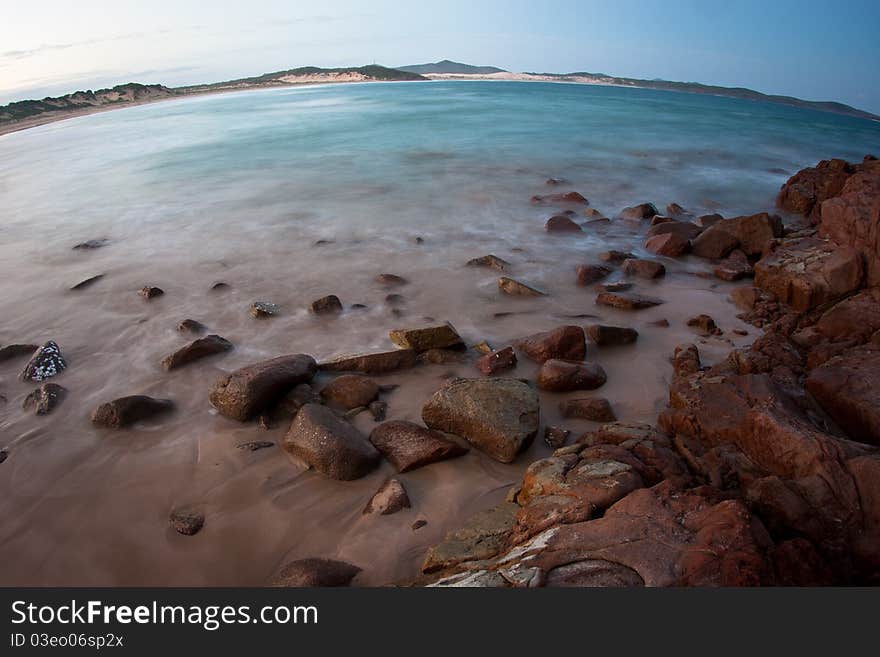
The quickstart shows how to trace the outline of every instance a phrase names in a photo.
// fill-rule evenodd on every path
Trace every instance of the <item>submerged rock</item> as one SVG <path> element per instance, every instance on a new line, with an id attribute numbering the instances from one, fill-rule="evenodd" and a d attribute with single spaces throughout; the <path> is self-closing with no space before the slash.
<path id="1" fill-rule="evenodd" d="M 378 275 L 375 279 L 377 283 L 386 287 L 394 287 L 406 285 L 409 281 L 403 277 L 395 274 L 384 273 Z"/>
<path id="2" fill-rule="evenodd" d="M 537 386 L 543 390 L 554 392 L 566 392 L 576 390 L 592 390 L 600 387 L 605 384 L 607 377 L 602 367 L 596 363 L 578 362 L 558 360 L 548 360 L 541 367 L 537 375 Z"/>
<path id="3" fill-rule="evenodd" d="M 241 421 L 246 421 L 276 403 L 298 384 L 311 382 L 317 367 L 313 357 L 305 355 L 289 355 L 257 363 L 237 370 L 217 381 L 212 388 L 209 397 L 211 404 L 224 416 Z"/>
<path id="4" fill-rule="evenodd" d="M 174 409 L 174 404 L 171 400 L 154 398 L 142 395 L 136 395 L 116 399 L 110 402 L 102 404 L 91 413 L 91 420 L 93 424 L 109 428 L 124 428 L 138 422 L 152 418 L 156 416 L 170 412 Z"/>
<path id="5" fill-rule="evenodd" d="M 586 327 L 586 333 L 593 342 L 599 346 L 616 346 L 632 344 L 638 339 L 638 332 L 634 329 L 626 327 L 621 327 L 597 324 Z"/>
<path id="6" fill-rule="evenodd" d="M 567 215 L 554 215 L 548 219 L 545 225 L 545 230 L 548 232 L 557 232 L 578 233 L 582 232 L 582 228 Z"/>
<path id="7" fill-rule="evenodd" d="M 494 255 L 490 254 L 488 255 L 472 259 L 467 262 L 467 266 L 475 267 L 492 268 L 505 273 L 511 267 L 510 263 Z"/>
<path id="8" fill-rule="evenodd" d="M 193 319 L 185 319 L 178 324 L 177 329 L 178 331 L 199 334 L 207 331 L 207 327 L 203 324 Z"/>
<path id="9" fill-rule="evenodd" d="M 475 364 L 476 368 L 486 376 L 493 376 L 500 372 L 515 368 L 517 364 L 517 358 L 512 346 L 487 354 L 478 359 Z"/>
<path id="10" fill-rule="evenodd" d="M 23 402 L 23 410 L 33 410 L 36 415 L 41 416 L 49 414 L 60 404 L 67 392 L 65 388 L 59 385 L 52 383 L 45 383 L 28 395 Z"/>
<path id="11" fill-rule="evenodd" d="M 361 372 L 367 374 L 382 374 L 414 367 L 417 363 L 417 353 L 410 349 L 400 349 L 392 351 L 341 357 L 320 363 L 317 367 L 323 371 L 340 371 Z"/>
<path id="12" fill-rule="evenodd" d="M 157 297 L 164 295 L 164 291 L 160 288 L 152 286 L 144 286 L 139 292 L 140 296 L 144 297 L 147 300 L 151 300 Z"/>
<path id="13" fill-rule="evenodd" d="M 508 277 L 500 277 L 498 281 L 499 290 L 506 294 L 513 296 L 529 296 L 534 297 L 541 296 L 545 296 L 545 293 L 524 283 Z"/>
<path id="14" fill-rule="evenodd" d="M 66 363 L 61 353 L 59 346 L 53 341 L 48 341 L 41 346 L 33 355 L 22 371 L 19 375 L 20 381 L 32 381 L 39 382 L 52 377 L 58 374 L 66 368 Z"/>
<path id="15" fill-rule="evenodd" d="M 577 204 L 589 205 L 589 201 L 584 196 L 577 192 L 573 191 L 565 193 L 557 193 L 546 195 L 537 195 L 532 197 L 531 202 L 534 204 Z"/>
<path id="16" fill-rule="evenodd" d="M 308 558 L 291 562 L 283 566 L 279 571 L 270 581 L 270 586 L 275 587 L 307 588 L 328 587 L 347 587 L 357 574 L 361 572 L 361 568 L 342 561 L 317 558 Z"/>
<path id="17" fill-rule="evenodd" d="M 343 311 L 343 307 L 339 298 L 335 295 L 328 295 L 312 302 L 309 307 L 310 312 L 317 315 L 338 313 Z"/>
<path id="18" fill-rule="evenodd" d="M 617 250 L 608 250 L 610 251 L 603 252 L 599 254 L 599 258 L 603 261 L 618 264 L 630 259 L 636 258 L 634 254 Z"/>
<path id="19" fill-rule="evenodd" d="M 447 349 L 454 348 L 463 349 L 465 345 L 459 335 L 451 324 L 447 323 L 441 325 L 422 328 L 392 330 L 389 334 L 389 338 L 395 345 L 404 349 L 411 349 L 417 352 L 423 352 L 433 349 Z"/>
<path id="20" fill-rule="evenodd" d="M 444 437 L 440 432 L 431 430 L 408 421 L 388 421 L 374 428 L 369 437 L 370 441 L 401 474 L 441 461 L 458 457 L 467 453 L 468 449 Z"/>
<path id="21" fill-rule="evenodd" d="M 429 428 L 460 436 L 482 451 L 498 461 L 509 463 L 534 439 L 538 429 L 540 403 L 537 393 L 525 383 L 512 379 L 493 378 L 489 379 L 456 379 L 436 392 L 422 409 L 422 418 Z"/>
<path id="22" fill-rule="evenodd" d="M 377 467 L 380 459 L 380 454 L 360 431 L 326 407 L 315 404 L 306 404 L 298 413 L 284 439 L 283 448 L 329 478 L 343 481 L 354 480 L 364 476 Z"/>
<path id="23" fill-rule="evenodd" d="M 100 274 L 87 278 L 71 287 L 71 291 L 77 291 L 85 289 L 91 286 L 97 282 L 104 278 L 104 274 Z"/>
<path id="24" fill-rule="evenodd" d="M 621 219 L 638 220 L 650 219 L 659 214 L 659 212 L 654 204 L 648 203 L 644 203 L 642 204 L 625 208 L 618 214 Z"/>
<path id="25" fill-rule="evenodd" d="M 336 377 L 322 389 L 321 394 L 322 398 L 346 410 L 367 406 L 379 396 L 379 386 L 372 380 L 364 376 L 350 374 Z"/>
<path id="26" fill-rule="evenodd" d="M 640 259 L 628 259 L 623 262 L 622 268 L 625 275 L 648 279 L 653 279 L 665 276 L 666 272 L 665 266 L 661 263 L 652 260 Z"/>
<path id="27" fill-rule="evenodd" d="M 77 244 L 72 247 L 73 250 L 95 250 L 101 248 L 105 246 L 109 243 L 109 239 L 105 238 L 98 238 L 96 239 L 91 239 Z"/>
<path id="28" fill-rule="evenodd" d="M 391 515 L 405 508 L 410 508 L 410 501 L 405 489 L 399 480 L 395 479 L 387 479 L 374 495 L 363 510 L 362 515 L 378 514 L 383 515 Z"/>
<path id="29" fill-rule="evenodd" d="M 580 326 L 568 325 L 522 338 L 514 342 L 514 346 L 532 360 L 539 363 L 552 359 L 571 360 L 575 361 L 584 359 L 586 355 L 586 344 L 584 331 Z"/>
<path id="30" fill-rule="evenodd" d="M 611 274 L 611 270 L 606 267 L 598 265 L 579 265 L 576 270 L 576 276 L 577 284 L 581 286 L 586 286 L 597 282 L 605 278 Z"/>
<path id="31" fill-rule="evenodd" d="M 200 359 L 229 351 L 234 348 L 233 344 L 224 338 L 212 334 L 194 341 L 160 360 L 161 366 L 168 372 Z"/>
<path id="32" fill-rule="evenodd" d="M 690 242 L 689 240 L 674 233 L 665 233 L 649 238 L 645 244 L 645 249 L 657 255 L 672 258 L 677 258 L 687 253 L 690 249 Z"/>

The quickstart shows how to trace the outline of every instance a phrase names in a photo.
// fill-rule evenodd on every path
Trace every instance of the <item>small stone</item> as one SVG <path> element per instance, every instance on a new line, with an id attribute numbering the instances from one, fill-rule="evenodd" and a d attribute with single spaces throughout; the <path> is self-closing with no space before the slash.
<path id="1" fill-rule="evenodd" d="M 139 294 L 147 300 L 151 300 L 164 294 L 164 290 L 160 288 L 152 286 L 145 286 L 140 290 Z"/>
<path id="2" fill-rule="evenodd" d="M 48 341 L 40 347 L 25 366 L 19 376 L 20 381 L 31 381 L 40 382 L 58 374 L 66 368 L 66 363 L 61 353 L 59 346 L 53 341 Z"/>
<path id="3" fill-rule="evenodd" d="M 186 319 L 178 323 L 177 330 L 181 332 L 186 332 L 198 334 L 205 332 L 207 328 L 204 324 L 192 319 Z"/>
<path id="4" fill-rule="evenodd" d="M 190 536 L 197 534 L 203 527 L 205 522 L 205 518 L 204 514 L 196 510 L 188 509 L 179 509 L 172 512 L 170 516 L 170 523 L 174 530 L 180 534 Z"/>
<path id="5" fill-rule="evenodd" d="M 524 283 L 508 277 L 502 277 L 498 279 L 498 288 L 504 293 L 513 296 L 529 296 L 534 297 L 541 296 L 545 296 L 545 293 Z"/>
<path id="6" fill-rule="evenodd" d="M 577 285 L 584 286 L 590 285 L 610 275 L 611 271 L 609 268 L 597 265 L 579 265 L 576 270 L 576 275 Z"/>
<path id="7" fill-rule="evenodd" d="M 468 449 L 444 437 L 442 433 L 434 431 L 408 421 L 388 421 L 374 428 L 369 437 L 370 441 L 400 473 L 408 472 L 439 461 L 455 458 L 467 453 Z"/>
<path id="8" fill-rule="evenodd" d="M 71 287 L 71 291 L 77 291 L 88 288 L 97 282 L 104 278 L 104 274 L 98 274 L 82 281 Z"/>
<path id="9" fill-rule="evenodd" d="M 269 318 L 278 314 L 280 310 L 279 306 L 273 303 L 261 301 L 256 301 L 251 304 L 249 311 L 252 317 L 260 319 Z"/>
<path id="10" fill-rule="evenodd" d="M 415 521 L 412 525 L 412 531 L 416 531 L 427 525 L 429 523 L 425 520 L 421 519 Z"/>
<path id="11" fill-rule="evenodd" d="M 563 446 L 569 437 L 571 432 L 568 430 L 553 426 L 547 426 L 545 429 L 544 439 L 546 444 L 553 449 L 557 449 Z"/>
<path id="12" fill-rule="evenodd" d="M 625 208 L 618 214 L 621 219 L 638 220 L 650 219 L 659 214 L 659 212 L 654 204 L 648 203 L 641 203 L 643 204 Z"/>
<path id="13" fill-rule="evenodd" d="M 328 295 L 312 302 L 309 308 L 310 312 L 317 315 L 328 314 L 333 314 L 342 312 L 343 308 L 341 301 L 336 295 Z"/>
<path id="14" fill-rule="evenodd" d="M 622 267 L 624 274 L 649 279 L 653 279 L 661 277 L 665 275 L 666 269 L 663 264 L 652 260 L 640 259 L 628 259 L 624 261 Z"/>
<path id="15" fill-rule="evenodd" d="M 49 414 L 63 399 L 67 391 L 64 387 L 53 383 L 45 383 L 28 395 L 23 402 L 23 410 L 34 410 L 35 415 L 41 416 Z"/>
<path id="16" fill-rule="evenodd" d="M 482 341 L 472 346 L 472 348 L 477 352 L 485 355 L 493 353 L 495 351 L 487 341 Z"/>
<path id="17" fill-rule="evenodd" d="M 667 319 L 661 319 L 650 322 L 649 325 L 662 328 L 667 328 L 671 325 Z"/>
<path id="18" fill-rule="evenodd" d="M 110 428 L 123 428 L 140 421 L 152 418 L 157 415 L 169 412 L 174 408 L 173 402 L 166 399 L 157 399 L 147 396 L 138 395 L 120 398 L 98 406 L 91 415 L 91 420 L 94 424 Z"/>
<path id="19" fill-rule="evenodd" d="M 746 330 L 742 329 L 733 329 L 733 333 L 739 336 L 748 336 L 749 334 L 750 333 Z"/>
<path id="20" fill-rule="evenodd" d="M 339 357 L 331 361 L 326 361 L 319 364 L 318 369 L 325 371 L 337 371 L 362 372 L 368 374 L 381 374 L 414 367 L 418 361 L 416 351 L 407 349 L 398 349 L 393 351 Z"/>
<path id="21" fill-rule="evenodd" d="M 478 370 L 487 376 L 492 376 L 500 372 L 515 368 L 517 364 L 517 357 L 512 347 L 507 347 L 503 349 L 483 356 L 476 361 L 475 365 Z"/>
<path id="22" fill-rule="evenodd" d="M 556 186 L 568 183 L 566 179 L 562 178 L 551 177 L 546 180 L 545 184 L 549 186 Z"/>
<path id="23" fill-rule="evenodd" d="M 463 349 L 465 345 L 459 335 L 450 323 L 423 328 L 392 330 L 389 334 L 390 341 L 397 346 L 404 349 L 412 349 L 418 352 L 422 352 L 434 349 L 447 349 L 454 348 Z"/>
<path id="24" fill-rule="evenodd" d="M 250 442 L 239 443 L 236 448 L 243 451 L 255 452 L 260 450 L 269 448 L 275 446 L 275 443 L 270 441 L 248 441 Z"/>
<path id="25" fill-rule="evenodd" d="M 216 292 L 222 292 L 226 291 L 230 289 L 230 285 L 224 282 L 216 282 L 211 286 L 211 291 Z"/>
<path id="26" fill-rule="evenodd" d="M 210 335 L 196 340 L 167 356 L 160 361 L 161 366 L 168 372 L 198 360 L 214 355 L 227 352 L 234 348 L 232 343 L 218 335 Z"/>
<path id="27" fill-rule="evenodd" d="M 566 400 L 560 403 L 560 411 L 563 417 L 571 419 L 583 419 L 595 422 L 613 422 L 617 419 L 610 404 L 607 399 L 601 398 L 583 398 Z"/>
<path id="28" fill-rule="evenodd" d="M 467 262 L 467 266 L 475 267 L 492 268 L 504 272 L 508 270 L 510 266 L 510 263 L 494 255 L 490 254 L 488 255 L 472 259 Z"/>
<path id="29" fill-rule="evenodd" d="M 376 514 L 385 515 L 391 515 L 405 508 L 410 508 L 410 501 L 405 489 L 399 480 L 395 479 L 388 479 L 383 484 L 370 500 L 362 513 L 364 515 Z"/>
<path id="30" fill-rule="evenodd" d="M 609 292 L 623 292 L 632 289 L 633 285 L 632 283 L 625 281 L 615 281 L 617 282 L 607 283 L 602 285 L 601 287 L 604 291 Z"/>
<path id="31" fill-rule="evenodd" d="M 564 193 L 560 193 L 545 195 L 537 195 L 532 197 L 531 202 L 534 204 L 543 204 L 547 203 L 554 204 L 568 204 L 566 203 L 589 205 L 589 201 L 582 195 L 575 191 Z"/>
<path id="32" fill-rule="evenodd" d="M 405 285 L 408 283 L 407 279 L 395 274 L 384 273 L 376 276 L 376 281 L 380 284 L 387 287 L 392 287 Z"/>
<path id="33" fill-rule="evenodd" d="M 368 409 L 371 414 L 374 421 L 378 423 L 386 420 L 388 405 L 385 401 L 377 400 L 369 404 Z"/>

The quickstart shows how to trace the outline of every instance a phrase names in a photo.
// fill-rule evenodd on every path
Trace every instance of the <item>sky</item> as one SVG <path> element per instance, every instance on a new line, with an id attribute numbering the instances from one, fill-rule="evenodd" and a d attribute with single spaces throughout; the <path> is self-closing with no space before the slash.
<path id="1" fill-rule="evenodd" d="M 739 86 L 812 100 L 835 100 L 880 114 L 880 1 L 844 0 L 602 0 L 488 0 L 416 2 L 337 0 L 304 3 L 291 0 L 59 0 L 0 0 L 0 104 L 135 81 L 173 86 L 230 79 L 308 65 L 332 67 L 377 63 L 391 67 L 448 59 L 524 72 L 594 72 L 621 76 Z"/>

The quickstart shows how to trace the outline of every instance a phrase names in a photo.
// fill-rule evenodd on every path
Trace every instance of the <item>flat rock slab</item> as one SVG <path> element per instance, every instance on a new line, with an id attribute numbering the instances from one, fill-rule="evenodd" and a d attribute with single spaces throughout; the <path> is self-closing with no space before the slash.
<path id="1" fill-rule="evenodd" d="M 422 328 L 392 330 L 389 334 L 391 341 L 397 346 L 404 349 L 412 349 L 418 352 L 422 352 L 434 349 L 464 348 L 465 346 L 460 336 L 450 323 Z"/>
<path id="2" fill-rule="evenodd" d="M 624 293 L 601 292 L 597 297 L 595 302 L 599 305 L 603 305 L 620 309 L 631 310 L 635 310 L 644 309 L 660 305 L 664 302 L 657 298 Z"/>
<path id="3" fill-rule="evenodd" d="M 283 448 L 329 478 L 346 481 L 354 480 L 364 476 L 378 466 L 380 454 L 361 432 L 350 423 L 338 416 L 329 408 L 315 404 L 306 404 L 298 413 L 284 439 Z"/>
<path id="4" fill-rule="evenodd" d="M 39 382 L 52 377 L 58 374 L 66 368 L 66 363 L 61 353 L 59 346 L 53 341 L 48 341 L 40 347 L 25 366 L 19 376 L 20 381 L 32 381 Z"/>
<path id="5" fill-rule="evenodd" d="M 467 453 L 468 449 L 444 437 L 440 432 L 431 430 L 408 421 L 388 421 L 374 428 L 369 437 L 370 441 L 401 474 L 441 461 L 457 457 Z"/>
<path id="6" fill-rule="evenodd" d="M 233 350 L 233 344 L 220 336 L 212 334 L 196 340 L 165 357 L 160 362 L 161 366 L 168 372 L 200 359 Z"/>
<path id="7" fill-rule="evenodd" d="M 49 414 L 60 404 L 67 392 L 65 388 L 59 385 L 52 383 L 45 383 L 25 397 L 23 404 L 23 410 L 33 410 L 36 415 L 41 416 Z"/>
<path id="8" fill-rule="evenodd" d="M 343 561 L 315 558 L 308 558 L 286 563 L 270 581 L 270 586 L 277 587 L 312 588 L 317 587 L 343 587 L 348 586 L 353 578 L 361 572 L 361 568 Z"/>
<path id="9" fill-rule="evenodd" d="M 284 356 L 254 364 L 235 371 L 215 383 L 209 395 L 210 402 L 224 416 L 241 421 L 245 421 L 273 405 L 299 384 L 311 382 L 317 367 L 314 359 L 310 356 L 301 354 Z"/>
<path id="10" fill-rule="evenodd" d="M 414 367 L 418 361 L 416 351 L 409 349 L 400 349 L 392 351 L 339 357 L 333 360 L 320 363 L 317 367 L 323 371 L 352 372 L 359 372 L 367 374 L 382 374 Z"/>
<path id="11" fill-rule="evenodd" d="M 537 392 L 523 382 L 513 379 L 456 379 L 436 392 L 423 408 L 422 419 L 429 428 L 462 437 L 479 449 L 500 462 L 510 463 L 534 438 L 538 429 L 540 404 Z"/>
<path id="12" fill-rule="evenodd" d="M 152 418 L 158 415 L 167 413 L 175 409 L 172 400 L 154 398 L 141 395 L 136 395 L 120 398 L 100 405 L 91 413 L 91 420 L 95 425 L 111 428 L 123 428 L 138 422 Z"/>

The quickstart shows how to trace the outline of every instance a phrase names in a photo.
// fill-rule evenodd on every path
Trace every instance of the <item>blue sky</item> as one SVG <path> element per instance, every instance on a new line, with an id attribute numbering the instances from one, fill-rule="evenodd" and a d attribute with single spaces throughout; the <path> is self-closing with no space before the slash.
<path id="1" fill-rule="evenodd" d="M 304 65 L 335 66 L 377 62 L 389 66 L 428 62 L 446 58 L 477 64 L 490 64 L 516 71 L 563 72 L 584 71 L 745 87 L 815 100 L 837 100 L 880 114 L 880 3 L 857 0 L 836 2 L 812 0 L 705 0 L 523 1 L 478 0 L 425 3 L 345 0 L 324 0 L 321 4 L 267 0 L 197 2 L 193 0 L 43 0 L 37 3 L 1 0 L 10 4 L 0 25 L 0 103 L 135 80 L 173 85 L 222 80 Z"/>

